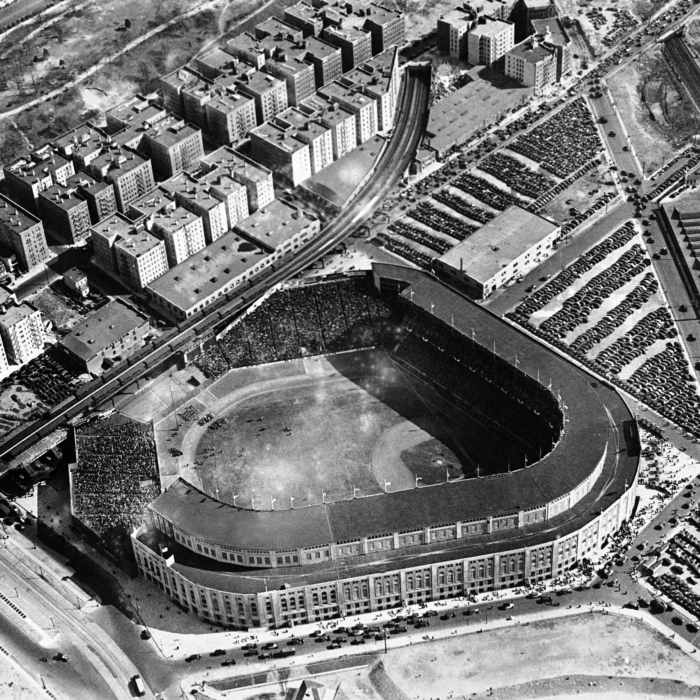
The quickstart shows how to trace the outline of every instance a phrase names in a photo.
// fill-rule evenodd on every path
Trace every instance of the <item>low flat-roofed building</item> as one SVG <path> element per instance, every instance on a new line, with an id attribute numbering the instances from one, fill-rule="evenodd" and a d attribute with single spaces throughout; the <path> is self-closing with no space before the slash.
<path id="1" fill-rule="evenodd" d="M 457 8 L 449 11 L 439 18 L 437 22 L 437 47 L 440 52 L 448 55 L 453 58 L 466 61 L 468 57 L 468 33 L 476 23 L 476 14 L 473 10 L 464 8 Z"/>
<path id="2" fill-rule="evenodd" d="M 222 170 L 246 187 L 249 212 L 253 212 L 273 201 L 275 197 L 272 172 L 263 166 L 258 164 L 228 147 L 222 147 L 202 158 L 200 162 L 210 170 Z"/>
<path id="3" fill-rule="evenodd" d="M 251 129 L 257 125 L 255 102 L 253 98 L 237 91 L 231 92 L 220 88 L 219 93 L 206 103 L 205 109 L 208 138 L 216 144 L 225 145 L 237 142 L 246 137 Z"/>
<path id="4" fill-rule="evenodd" d="M 338 160 L 357 147 L 357 120 L 355 114 L 345 109 L 340 105 L 318 94 L 303 103 L 306 107 L 313 111 L 316 119 L 331 130 L 334 160 Z"/>
<path id="5" fill-rule="evenodd" d="M 87 275 L 82 271 L 76 267 L 72 267 L 62 275 L 63 281 L 67 288 L 83 298 L 89 296 L 90 289 Z"/>
<path id="6" fill-rule="evenodd" d="M 60 340 L 60 345 L 84 372 L 99 376 L 106 368 L 105 364 L 115 363 L 125 358 L 135 350 L 143 346 L 145 338 L 149 334 L 150 326 L 148 320 L 120 300 L 110 302 L 72 328 L 70 332 Z"/>
<path id="7" fill-rule="evenodd" d="M 89 236 L 91 223 L 90 213 L 88 204 L 75 186 L 64 186 L 56 184 L 40 193 L 38 200 L 39 215 L 45 225 L 45 231 L 56 236 L 64 243 L 75 244 L 81 242 Z"/>
<path id="8" fill-rule="evenodd" d="M 366 17 L 363 28 L 372 34 L 372 54 L 378 54 L 392 47 L 400 48 L 406 43 L 405 28 L 405 16 L 403 12 L 391 9 L 376 3 L 371 3 L 365 10 Z"/>
<path id="9" fill-rule="evenodd" d="M 117 207 L 120 212 L 126 212 L 130 203 L 153 189 L 155 185 L 151 162 L 150 160 L 135 152 L 117 146 L 104 149 L 100 155 L 91 161 L 88 170 L 96 179 L 111 182 L 114 187 Z"/>
<path id="10" fill-rule="evenodd" d="M 332 102 L 338 104 L 346 110 L 355 114 L 356 122 L 357 145 L 360 145 L 376 134 L 378 130 L 378 109 L 376 100 L 363 94 L 361 90 L 350 81 L 343 79 L 336 81 L 325 86 L 318 93 Z"/>
<path id="11" fill-rule="evenodd" d="M 268 168 L 281 180 L 296 186 L 311 176 L 311 159 L 309 145 L 295 137 L 293 129 L 283 129 L 273 123 L 266 123 L 251 131 L 251 154 L 253 159 Z"/>
<path id="12" fill-rule="evenodd" d="M 304 243 L 312 239 L 320 230 L 320 223 L 318 219 L 300 209 L 280 200 L 275 200 L 263 209 L 259 210 L 235 226 L 235 230 L 253 243 L 263 248 L 266 252 L 286 255 L 295 251 Z"/>
<path id="13" fill-rule="evenodd" d="M 482 15 L 478 17 L 476 24 L 467 35 L 468 55 L 468 62 L 474 65 L 483 65 L 490 66 L 514 47 L 514 24 L 507 20 L 496 19 Z"/>
<path id="14" fill-rule="evenodd" d="M 66 180 L 67 187 L 75 187 L 80 197 L 87 202 L 91 220 L 93 224 L 97 223 L 103 219 L 117 211 L 116 197 L 114 187 L 111 182 L 103 181 L 99 181 L 93 178 L 84 171 L 80 171 Z"/>
<path id="15" fill-rule="evenodd" d="M 23 364 L 38 356 L 43 351 L 45 339 L 44 327 L 40 311 L 24 303 L 18 306 L 12 306 L 6 309 L 4 313 L 0 314 L 0 336 L 8 357 L 14 364 Z"/>
<path id="16" fill-rule="evenodd" d="M 224 49 L 219 47 L 215 47 L 203 55 L 192 58 L 192 65 L 196 71 L 209 80 L 213 80 L 224 73 L 233 68 L 236 68 L 239 60 L 232 54 Z"/>
<path id="17" fill-rule="evenodd" d="M 21 269 L 26 272 L 43 263 L 51 257 L 46 241 L 43 225 L 40 220 L 8 198 L 0 194 L 0 245 L 4 250 L 0 255 L 9 260 L 14 254 Z"/>
<path id="18" fill-rule="evenodd" d="M 333 142 L 331 129 L 317 120 L 313 115 L 294 107 L 292 107 L 279 114 L 272 122 L 285 130 L 291 129 L 295 137 L 309 146 L 312 174 L 315 174 L 333 162 Z"/>
<path id="19" fill-rule="evenodd" d="M 521 276 L 540 261 L 550 255 L 559 233 L 559 226 L 550 220 L 513 205 L 481 227 L 471 236 L 459 243 L 446 253 L 433 261 L 434 272 L 449 283 L 465 290 L 473 297 L 482 299 L 509 281 Z"/>
<path id="20" fill-rule="evenodd" d="M 348 71 L 355 67 L 364 63 L 372 57 L 372 34 L 365 30 L 354 27 L 341 28 L 330 26 L 326 26 L 322 32 L 321 38 L 331 44 L 341 49 L 344 72 Z"/>
<path id="21" fill-rule="evenodd" d="M 153 215 L 152 222 L 152 233 L 162 239 L 165 243 L 167 258 L 169 267 L 174 267 L 187 259 L 205 247 L 204 228 L 202 218 L 180 206 L 165 209 Z"/>
<path id="22" fill-rule="evenodd" d="M 251 75 L 244 75 L 237 83 L 238 89 L 244 94 L 253 98 L 255 102 L 257 124 L 263 124 L 288 107 L 287 91 L 285 82 L 267 73 L 258 71 Z"/>
<path id="23" fill-rule="evenodd" d="M 182 263 L 171 269 L 147 287 L 146 293 L 153 306 L 165 316 L 178 323 L 199 312 L 224 295 L 246 282 L 271 264 L 274 256 L 266 256 L 262 249 L 256 247 L 244 239 L 236 232 L 229 232 Z"/>
<path id="24" fill-rule="evenodd" d="M 130 288 L 136 291 L 141 291 L 144 287 L 167 271 L 168 265 L 165 242 L 141 227 L 132 227 L 128 232 L 121 234 L 114 244 L 114 248 L 120 277 L 125 281 Z"/>
<path id="25" fill-rule="evenodd" d="M 319 36 L 323 28 L 323 19 L 317 8 L 307 2 L 303 1 L 284 9 L 284 20 L 289 24 L 297 28 L 302 30 L 305 37 L 314 36 Z"/>
<path id="26" fill-rule="evenodd" d="M 371 60 L 349 72 L 344 76 L 345 80 L 354 82 L 361 92 L 377 102 L 378 131 L 387 131 L 393 127 L 400 88 L 400 81 L 398 47 L 393 47 L 374 56 Z"/>

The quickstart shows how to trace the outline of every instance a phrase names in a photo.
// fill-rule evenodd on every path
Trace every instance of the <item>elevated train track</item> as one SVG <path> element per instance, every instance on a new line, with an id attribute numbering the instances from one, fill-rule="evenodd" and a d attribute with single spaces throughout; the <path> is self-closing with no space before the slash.
<path id="1" fill-rule="evenodd" d="M 409 164 L 422 136 L 427 122 L 430 79 L 430 67 L 410 66 L 405 70 L 394 133 L 380 158 L 372 176 L 355 200 L 315 238 L 299 250 L 293 258 L 283 263 L 246 289 L 231 292 L 218 304 L 213 305 L 199 315 L 180 324 L 100 377 L 78 388 L 76 394 L 50 409 L 47 416 L 34 422 L 18 432 L 6 436 L 0 442 L 0 457 L 8 462 L 67 421 L 87 410 L 104 402 L 169 358 L 204 336 L 224 322 L 233 320 L 273 286 L 297 274 L 332 249 L 373 213 L 375 206 L 395 185 Z"/>

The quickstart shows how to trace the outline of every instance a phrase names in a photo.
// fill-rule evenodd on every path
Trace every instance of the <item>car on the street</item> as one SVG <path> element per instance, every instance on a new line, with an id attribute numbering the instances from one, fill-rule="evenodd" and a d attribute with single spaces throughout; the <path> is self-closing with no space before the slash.
<path id="1" fill-rule="evenodd" d="M 235 665 L 236 663 L 237 662 L 233 659 L 228 659 L 230 660 L 225 660 L 221 662 L 221 666 L 223 667 Z"/>
<path id="2" fill-rule="evenodd" d="M 264 650 L 274 650 L 279 648 L 278 644 L 274 642 L 269 642 L 262 646 L 263 651 Z"/>
<path id="3" fill-rule="evenodd" d="M 185 662 L 190 663 L 201 658 L 199 654 L 193 654 L 187 657 L 186 656 Z"/>
<path id="4" fill-rule="evenodd" d="M 222 656 L 226 654 L 226 651 L 222 649 L 217 649 L 209 654 L 211 657 L 215 657 Z"/>
<path id="5" fill-rule="evenodd" d="M 262 652 L 258 655 L 258 659 L 263 660 L 272 658 L 272 652 L 264 652 L 266 651 Z"/>
<path id="6" fill-rule="evenodd" d="M 304 640 L 300 638 L 292 638 L 287 642 L 287 646 L 302 645 L 304 644 Z"/>

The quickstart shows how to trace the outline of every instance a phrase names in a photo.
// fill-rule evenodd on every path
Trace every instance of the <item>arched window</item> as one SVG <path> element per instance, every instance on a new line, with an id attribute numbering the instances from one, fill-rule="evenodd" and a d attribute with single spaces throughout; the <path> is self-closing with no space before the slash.
<path id="1" fill-rule="evenodd" d="M 375 581 L 375 594 L 378 598 L 379 597 L 383 595 L 383 589 L 381 581 Z"/>
<path id="2" fill-rule="evenodd" d="M 362 596 L 366 599 L 369 595 L 369 587 L 367 583 L 368 582 L 363 582 L 362 585 Z"/>
<path id="3" fill-rule="evenodd" d="M 303 594 L 299 594 L 298 599 L 298 606 L 303 609 L 305 606 L 305 602 Z"/>
<path id="4" fill-rule="evenodd" d="M 393 593 L 398 595 L 399 591 L 400 582 L 398 577 L 395 577 L 393 583 Z"/>
<path id="5" fill-rule="evenodd" d="M 286 599 L 281 599 L 280 603 L 282 612 L 287 612 L 288 610 L 288 603 Z"/>
<path id="6" fill-rule="evenodd" d="M 412 575 L 408 575 L 406 580 L 407 582 L 407 588 L 409 591 L 414 590 L 414 580 Z"/>
<path id="7" fill-rule="evenodd" d="M 291 596 L 289 600 L 291 610 L 296 610 L 297 607 L 296 600 L 294 597 L 295 596 Z"/>
<path id="8" fill-rule="evenodd" d="M 444 571 L 439 571 L 438 576 L 438 585 L 444 585 L 445 581 L 445 575 Z"/>
<path id="9" fill-rule="evenodd" d="M 430 574 L 426 573 L 425 576 L 424 587 L 426 588 L 430 588 L 431 586 L 431 579 Z"/>
<path id="10" fill-rule="evenodd" d="M 477 575 L 477 571 L 475 566 L 473 564 L 470 568 L 469 572 L 470 580 L 472 580 L 476 579 Z"/>
<path id="11" fill-rule="evenodd" d="M 423 584 L 422 576 L 420 573 L 416 575 L 416 586 L 418 589 L 422 588 Z"/>
<path id="12" fill-rule="evenodd" d="M 353 586 L 353 599 L 355 600 L 359 599 L 360 595 L 360 590 L 358 585 L 354 585 L 356 586 Z"/>
<path id="13" fill-rule="evenodd" d="M 454 581 L 454 574 L 452 570 L 449 570 L 447 574 L 447 582 L 448 584 L 452 584 Z"/>
<path id="14" fill-rule="evenodd" d="M 510 560 L 510 574 L 515 573 L 516 569 L 516 562 L 514 558 Z"/>
<path id="15" fill-rule="evenodd" d="M 350 600 L 351 598 L 350 588 L 347 585 L 344 589 L 344 596 L 345 600 Z"/>
<path id="16" fill-rule="evenodd" d="M 330 599 L 332 603 L 335 603 L 337 600 L 336 592 L 335 589 L 331 589 L 330 594 Z"/>
<path id="17" fill-rule="evenodd" d="M 478 573 L 479 571 L 479 578 L 483 578 L 485 575 L 485 567 L 483 563 L 482 562 L 479 566 Z"/>
<path id="18" fill-rule="evenodd" d="M 322 604 L 327 605 L 328 603 L 328 595 L 326 591 L 323 591 L 321 597 Z"/>
<path id="19" fill-rule="evenodd" d="M 314 606 L 318 606 L 319 604 L 319 598 L 318 593 L 313 593 L 313 604 Z"/>

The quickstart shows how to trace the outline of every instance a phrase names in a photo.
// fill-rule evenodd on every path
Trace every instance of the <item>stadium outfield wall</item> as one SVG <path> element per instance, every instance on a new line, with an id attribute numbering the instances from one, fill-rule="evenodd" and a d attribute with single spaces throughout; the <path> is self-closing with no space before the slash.
<path id="1" fill-rule="evenodd" d="M 536 463 L 510 473 L 284 511 L 254 511 L 222 504 L 180 479 L 151 504 L 147 520 L 131 536 L 141 576 L 159 585 L 172 599 L 207 621 L 235 628 L 295 624 L 465 594 L 515 586 L 557 577 L 599 548 L 633 511 L 638 472 L 639 447 L 635 421 L 615 389 L 603 384 L 423 272 L 390 265 L 374 265 L 374 284 L 420 322 L 488 349 L 503 371 L 549 388 L 563 410 L 562 431 L 553 450 Z"/>

